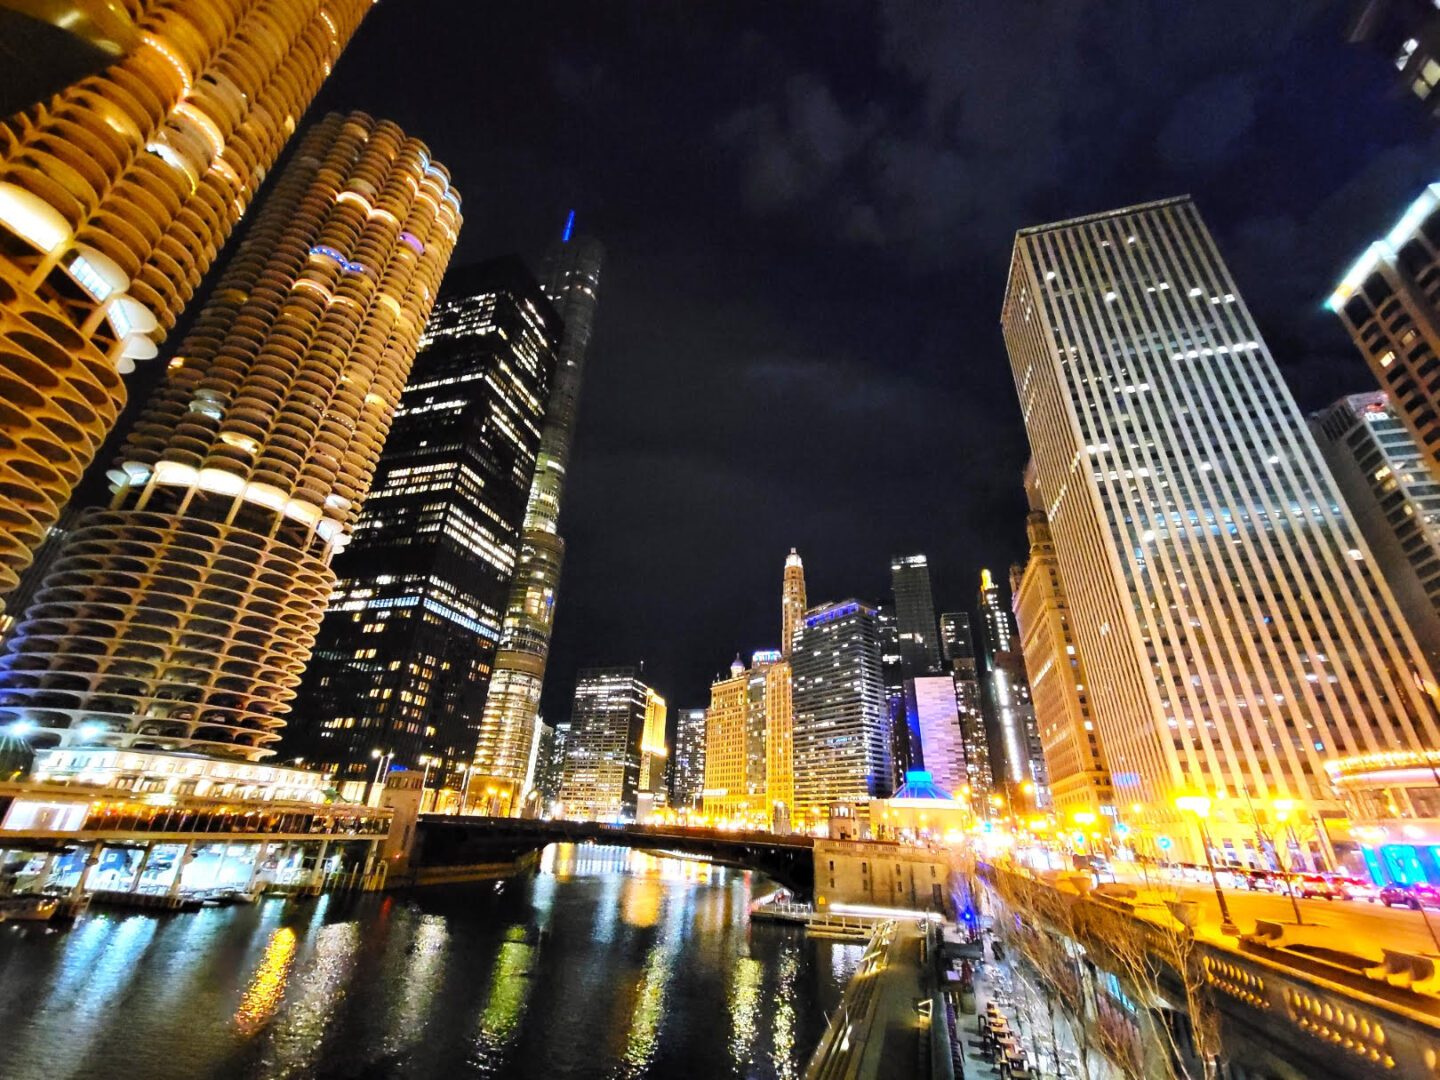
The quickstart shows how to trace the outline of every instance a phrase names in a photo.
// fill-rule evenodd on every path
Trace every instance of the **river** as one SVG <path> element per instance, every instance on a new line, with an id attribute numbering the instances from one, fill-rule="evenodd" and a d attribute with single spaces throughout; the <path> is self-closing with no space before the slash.
<path id="1" fill-rule="evenodd" d="M 760 875 L 620 849 L 562 845 L 547 849 L 539 872 L 524 879 L 416 893 L 262 903 L 165 916 L 96 911 L 67 931 L 0 926 L 0 1075 L 4 1080 L 262 1078 L 639 1078 L 797 1078 L 860 955 L 860 947 L 809 940 L 798 928 L 748 923 L 751 891 L 771 888 Z"/>

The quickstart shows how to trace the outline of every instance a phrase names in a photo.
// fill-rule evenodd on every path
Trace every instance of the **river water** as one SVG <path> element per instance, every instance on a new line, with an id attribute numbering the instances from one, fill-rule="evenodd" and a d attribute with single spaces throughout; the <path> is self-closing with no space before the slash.
<path id="1" fill-rule="evenodd" d="M 747 922 L 751 894 L 772 887 L 757 875 L 620 849 L 562 846 L 547 849 L 539 873 L 526 879 L 400 895 L 261 904 L 165 916 L 96 912 L 67 932 L 0 926 L 0 1076 L 3 1080 L 261 1078 L 670 1078 L 798 1078 L 860 956 L 860 947 L 809 940 L 796 928 Z"/>

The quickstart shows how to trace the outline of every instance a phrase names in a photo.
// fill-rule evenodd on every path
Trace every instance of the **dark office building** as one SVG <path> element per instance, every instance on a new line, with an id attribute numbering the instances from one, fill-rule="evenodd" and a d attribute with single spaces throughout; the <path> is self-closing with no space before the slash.
<path id="1" fill-rule="evenodd" d="M 962 733 L 967 779 L 977 803 L 990 793 L 993 784 L 988 738 L 986 733 L 984 699 L 973 639 L 969 614 L 964 612 L 942 613 L 939 621 L 942 657 L 953 679 L 958 717 Z"/>
<path id="2" fill-rule="evenodd" d="M 941 670 L 937 624 L 927 558 L 922 554 L 894 557 L 891 563 L 892 587 L 903 671 L 906 678 L 934 673 Z"/>
<path id="3" fill-rule="evenodd" d="M 421 768 L 421 755 L 438 758 L 437 784 L 454 785 L 471 757 L 520 543 L 520 533 L 554 369 L 559 319 L 521 260 L 508 256 L 450 274 L 428 326 L 350 547 L 335 562 L 338 581 L 292 715 L 283 755 L 304 757 L 307 765 L 337 769 L 341 780 L 367 778 L 376 751 L 393 754 L 396 767 Z"/>

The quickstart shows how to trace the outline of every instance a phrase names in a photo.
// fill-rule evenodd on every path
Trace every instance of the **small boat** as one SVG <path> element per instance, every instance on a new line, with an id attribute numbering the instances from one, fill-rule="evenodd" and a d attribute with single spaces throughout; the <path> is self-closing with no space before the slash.
<path id="1" fill-rule="evenodd" d="M 45 922 L 51 919 L 56 913 L 59 903 L 58 899 L 51 896 L 38 895 L 32 896 L 8 897 L 0 900 L 0 922 Z"/>

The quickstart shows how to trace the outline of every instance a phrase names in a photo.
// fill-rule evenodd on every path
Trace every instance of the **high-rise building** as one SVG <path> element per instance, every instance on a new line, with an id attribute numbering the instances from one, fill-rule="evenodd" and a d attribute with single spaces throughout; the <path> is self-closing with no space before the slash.
<path id="1" fill-rule="evenodd" d="M 345 779 L 364 779 L 372 769 L 372 751 L 379 749 L 405 768 L 418 768 L 421 756 L 438 759 L 436 786 L 456 785 L 470 761 L 506 601 L 519 554 L 521 529 L 553 368 L 560 323 L 538 285 L 518 258 L 506 257 L 450 274 L 429 321 L 351 543 L 335 562 L 337 582 L 283 742 L 283 752 Z"/>
<path id="2" fill-rule="evenodd" d="M 678 810 L 699 810 L 704 785 L 706 745 L 706 710 L 702 708 L 679 709 L 673 751 L 670 757 L 668 781 L 670 806 Z"/>
<path id="3" fill-rule="evenodd" d="M 1045 513 L 1040 507 L 1033 463 L 1026 469 L 1026 488 L 1032 507 L 1026 524 L 1031 550 L 1022 575 L 1012 582 L 1015 612 L 1052 803 L 1063 819 L 1070 822 L 1077 814 L 1090 815 L 1091 822 L 1115 814 L 1113 793 L 1093 715 L 1084 667 L 1070 622 L 1070 613 Z"/>
<path id="4" fill-rule="evenodd" d="M 902 668 L 906 678 L 941 671 L 938 631 L 927 558 L 922 554 L 894 557 L 891 561 L 891 580 L 899 637 Z"/>
<path id="5" fill-rule="evenodd" d="M 187 4 L 101 4 L 89 24 L 103 30 L 113 63 L 78 80 L 0 123 L 0 329 L 7 344 L 0 373 L 0 538 L 0 598 L 10 591 L 112 427 L 127 397 L 123 375 L 151 356 L 195 291 L 371 3 L 366 0 L 335 0 L 322 6 L 307 0 L 196 0 Z M 68 9 L 60 22 L 77 33 L 87 21 Z"/>
<path id="6" fill-rule="evenodd" d="M 704 758 L 704 812 L 710 819 L 748 827 L 788 831 L 794 796 L 793 753 L 793 726 L 790 664 L 777 649 L 754 652 L 749 669 L 738 655 L 732 664 L 729 677 L 718 680 L 711 687 L 711 705 L 705 716 L 706 747 Z"/>
<path id="7" fill-rule="evenodd" d="M 1043 786 L 1044 767 L 1038 728 L 1031 700 L 1027 672 L 1015 631 L 1012 610 L 1001 598 L 1000 586 L 987 568 L 982 571 L 978 603 L 981 616 L 981 638 L 983 657 L 982 697 L 992 779 L 995 784 L 1013 789 L 1029 782 Z"/>
<path id="8" fill-rule="evenodd" d="M 790 655 L 794 637 L 807 606 L 803 562 L 793 547 L 785 562 L 782 590 L 782 619 L 781 652 L 786 658 Z"/>
<path id="9" fill-rule="evenodd" d="M 710 704 L 705 715 L 706 745 L 702 808 L 707 818 L 719 821 L 748 820 L 757 814 L 764 789 L 764 744 L 763 717 L 752 716 L 749 706 L 749 676 L 743 659 L 738 654 L 731 665 L 728 676 L 719 678 L 711 685 Z"/>
<path id="10" fill-rule="evenodd" d="M 1431 697 L 1432 672 L 1392 599 L 1239 292 L 1191 200 L 1177 198 L 1020 231 L 1016 239 L 1002 322 L 1078 650 L 1086 665 L 1091 704 L 1119 804 L 1140 804 L 1143 831 L 1171 837 L 1191 860 L 1201 855 L 1198 827 L 1175 807 L 1177 795 L 1210 799 L 1210 833 L 1225 855 L 1254 853 L 1257 814 L 1274 798 L 1297 799 L 1304 812 L 1297 827 L 1325 844 L 1325 821 L 1344 812 L 1328 783 L 1324 762 L 1341 754 L 1434 747 L 1440 734 Z"/>
<path id="11" fill-rule="evenodd" d="M 806 830 L 827 822 L 832 806 L 848 806 L 858 816 L 868 816 L 869 800 L 887 797 L 892 791 L 891 741 L 886 721 L 886 698 L 882 672 L 877 609 L 852 599 L 811 608 L 802 621 L 791 657 L 794 714 L 795 816 L 796 824 Z"/>
<path id="12" fill-rule="evenodd" d="M 909 726 L 918 734 L 919 760 L 912 761 L 909 772 L 921 769 L 929 773 L 937 786 L 953 795 L 959 792 L 969 783 L 963 735 L 959 717 L 953 675 L 938 674 L 905 679 L 906 708 Z"/>
<path id="13" fill-rule="evenodd" d="M 979 670 L 974 648 L 969 615 L 963 612 L 952 612 L 940 615 L 942 657 L 949 666 L 954 683 L 957 714 L 961 729 L 966 768 L 966 783 L 977 806 L 983 805 L 993 786 L 990 762 L 989 743 L 985 725 L 985 710 Z M 963 788 L 955 792 L 957 799 L 963 796 Z"/>
<path id="14" fill-rule="evenodd" d="M 877 608 L 877 625 L 881 656 L 881 667 L 886 706 L 885 727 L 891 741 L 890 754 L 892 767 L 891 784 L 898 785 L 904 771 L 920 758 L 918 732 L 909 727 L 905 693 L 905 676 L 902 660 L 899 623 L 893 605 L 880 604 Z"/>
<path id="15" fill-rule="evenodd" d="M 563 778 L 564 765 L 568 751 L 571 727 L 570 721 L 562 721 L 552 726 L 540 721 L 541 732 L 537 750 L 534 784 L 542 803 L 542 809 L 546 809 L 559 799 Z"/>
<path id="16" fill-rule="evenodd" d="M 560 798 L 563 815 L 570 820 L 634 821 L 637 813 L 643 739 L 647 716 L 652 712 L 654 692 L 640 678 L 639 669 L 633 667 L 582 669 L 578 674 L 572 709 L 570 738 L 563 771 Z"/>
<path id="17" fill-rule="evenodd" d="M 1389 399 L 1390 405 L 1415 438 L 1432 473 L 1440 480 L 1440 184 L 1431 184 L 1382 238 L 1372 243 L 1345 276 L 1326 304 L 1338 315 Z"/>
<path id="18" fill-rule="evenodd" d="M 640 747 L 640 765 L 637 793 L 636 821 L 645 822 L 654 811 L 663 807 L 666 802 L 665 776 L 668 756 L 666 739 L 667 707 L 665 700 L 652 689 L 647 688 L 646 709 Z"/>
<path id="19" fill-rule="evenodd" d="M 1400 88 L 1426 106 L 1432 117 L 1440 114 L 1440 96 L 1434 93 L 1440 82 L 1440 12 L 1431 0 L 1354 0 L 1352 17 L 1346 32 L 1350 41 L 1367 43 L 1398 72 L 1397 79 Z"/>
<path id="20" fill-rule="evenodd" d="M 113 502 L 80 517 L 0 663 L 0 719 L 23 719 L 40 729 L 33 740 L 224 753 L 257 760 L 271 755 L 336 579 L 329 563 L 351 536 L 460 224 L 459 197 L 422 145 L 392 124 L 357 114 L 326 116 L 305 135 L 137 421 L 112 470 Z"/>
<path id="21" fill-rule="evenodd" d="M 558 525 L 587 350 L 595 312 L 603 252 L 599 242 L 572 235 L 574 216 L 572 211 L 560 243 L 547 258 L 546 290 L 564 325 L 557 354 L 557 364 L 526 511 L 520 556 L 504 616 L 501 638 L 480 723 L 472 770 L 472 787 L 497 790 L 497 813 L 519 814 L 532 766 L 531 751 L 547 660 L 564 548 Z"/>
<path id="22" fill-rule="evenodd" d="M 1309 419 L 1311 430 L 1374 557 L 1380 576 L 1386 581 L 1433 669 L 1440 666 L 1440 483 L 1428 469 L 1422 452 L 1381 391 L 1347 396 Z"/>

